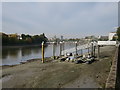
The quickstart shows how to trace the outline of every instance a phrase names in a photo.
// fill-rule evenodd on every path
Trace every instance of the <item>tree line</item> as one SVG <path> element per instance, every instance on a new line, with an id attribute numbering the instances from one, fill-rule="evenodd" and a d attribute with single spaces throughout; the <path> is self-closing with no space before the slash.
<path id="1" fill-rule="evenodd" d="M 19 35 L 15 34 L 8 34 L 2 33 L 0 34 L 1 36 L 0 37 L 2 37 L 2 44 L 3 46 L 12 45 L 31 45 L 35 44 L 33 45 L 37 44 L 41 44 L 43 40 L 45 43 L 49 40 L 48 39 L 45 35 L 44 33 L 39 35 L 36 35 L 32 36 L 28 34 L 27 35 L 23 34 Z"/>
<path id="2" fill-rule="evenodd" d="M 117 30 L 118 41 L 120 41 L 120 27 L 118 27 Z"/>
<path id="3" fill-rule="evenodd" d="M 43 40 L 45 43 L 48 41 L 48 39 L 45 35 L 44 33 L 39 35 L 34 35 L 32 36 L 28 34 L 27 35 L 25 34 L 18 35 L 16 34 L 10 34 L 0 33 L 0 39 L 2 40 L 2 44 L 3 46 L 12 45 L 22 45 L 37 44 L 41 44 Z M 112 38 L 119 41 L 120 41 L 120 27 L 118 27 L 116 33 L 117 33 L 117 37 Z M 73 41 L 75 40 L 79 41 L 79 39 L 71 39 L 73 38 L 69 39 L 68 41 Z"/>

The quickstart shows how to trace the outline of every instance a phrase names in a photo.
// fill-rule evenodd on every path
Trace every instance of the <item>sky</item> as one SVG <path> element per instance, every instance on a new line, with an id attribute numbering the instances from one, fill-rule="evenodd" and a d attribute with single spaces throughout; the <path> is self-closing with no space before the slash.
<path id="1" fill-rule="evenodd" d="M 99 36 L 100 35 L 108 35 L 109 32 L 113 32 L 118 25 L 118 3 L 116 2 L 2 2 L 2 32 L 9 34 L 9 33 L 28 34 L 32 35 L 45 33 L 45 35 L 49 38 L 50 38 L 56 35 L 58 37 L 62 36 L 63 34 L 64 38 L 80 38 L 91 35 Z"/>

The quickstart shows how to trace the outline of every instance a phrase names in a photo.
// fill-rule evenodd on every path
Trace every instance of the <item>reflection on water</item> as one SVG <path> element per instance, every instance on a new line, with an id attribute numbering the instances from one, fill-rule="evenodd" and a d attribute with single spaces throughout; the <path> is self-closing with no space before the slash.
<path id="1" fill-rule="evenodd" d="M 35 46 L 37 47 L 31 47 L 17 48 L 10 48 L 2 49 L 2 65 L 9 65 L 18 64 L 22 61 L 25 61 L 31 59 L 37 58 L 41 58 L 41 47 L 39 46 Z M 53 45 L 47 45 L 49 46 L 45 47 L 45 57 L 49 57 L 52 56 Z M 59 45 L 55 45 L 55 55 L 58 56 L 59 54 L 59 49 L 60 49 Z M 66 49 L 70 48 L 75 47 L 75 44 L 71 43 L 73 44 L 65 44 L 64 47 Z"/>
<path id="2" fill-rule="evenodd" d="M 21 55 L 23 56 L 27 56 L 31 55 L 32 51 L 31 50 L 33 49 L 29 48 L 21 48 Z"/>
<path id="3" fill-rule="evenodd" d="M 35 48 L 34 49 L 30 49 L 33 51 L 31 52 L 36 54 L 41 52 L 41 48 L 37 47 L 33 47 Z M 38 48 L 39 48 L 39 49 L 38 50 Z"/>
<path id="4" fill-rule="evenodd" d="M 3 50 L 2 48 L 2 59 L 6 59 L 8 55 L 8 50 Z"/>
<path id="5" fill-rule="evenodd" d="M 19 56 L 20 50 L 19 48 L 13 48 L 15 49 L 11 48 L 9 49 L 2 49 L 2 58 L 5 59 L 9 56 L 9 57 L 13 58 L 17 58 L 18 54 Z"/>
<path id="6" fill-rule="evenodd" d="M 13 58 L 17 58 L 20 53 L 20 49 L 12 49 L 8 51 L 9 57 Z"/>

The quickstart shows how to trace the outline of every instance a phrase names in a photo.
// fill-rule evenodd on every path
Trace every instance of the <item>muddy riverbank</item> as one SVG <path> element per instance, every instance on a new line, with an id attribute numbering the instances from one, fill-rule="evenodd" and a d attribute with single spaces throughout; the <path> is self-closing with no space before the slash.
<path id="1" fill-rule="evenodd" d="M 115 51 L 115 47 L 113 46 L 104 46 L 106 47 L 101 47 L 100 59 L 91 64 L 75 64 L 71 62 L 59 62 L 59 60 L 50 60 L 50 62 L 47 62 L 43 64 L 42 63 L 40 59 L 37 59 L 33 61 L 18 65 L 12 66 L 6 66 L 8 67 L 3 66 L 2 71 L 1 77 L 2 81 L 2 87 L 5 88 L 104 88 L 110 69 L 112 60 L 113 60 L 114 55 Z"/>

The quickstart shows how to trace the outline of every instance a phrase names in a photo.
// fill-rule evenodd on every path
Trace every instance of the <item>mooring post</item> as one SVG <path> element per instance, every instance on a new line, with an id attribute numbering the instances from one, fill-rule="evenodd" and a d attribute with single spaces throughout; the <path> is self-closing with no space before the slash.
<path id="1" fill-rule="evenodd" d="M 64 40 L 62 43 L 62 51 L 65 51 L 64 50 Z M 65 53 L 63 52 L 63 56 Z"/>
<path id="2" fill-rule="evenodd" d="M 44 40 L 42 43 L 42 63 L 44 63 Z"/>
<path id="3" fill-rule="evenodd" d="M 53 42 L 53 59 L 55 59 L 55 42 Z"/>
<path id="4" fill-rule="evenodd" d="M 97 56 L 99 60 L 100 54 L 100 46 L 98 44 L 98 55 Z"/>
<path id="5" fill-rule="evenodd" d="M 96 46 L 94 46 L 94 51 L 93 49 L 94 53 L 94 57 L 95 56 L 95 52 Z"/>
<path id="6" fill-rule="evenodd" d="M 83 55 L 83 52 L 81 48 L 80 52 L 81 50 L 81 55 Z"/>
<path id="7" fill-rule="evenodd" d="M 78 54 L 77 51 L 77 40 L 75 43 L 76 55 Z"/>
<path id="8" fill-rule="evenodd" d="M 91 42 L 91 56 L 93 56 L 93 42 Z"/>
<path id="9" fill-rule="evenodd" d="M 62 54 L 62 42 L 60 42 L 60 57 Z"/>
<path id="10" fill-rule="evenodd" d="M 88 55 L 89 53 L 89 46 L 88 48 Z"/>

